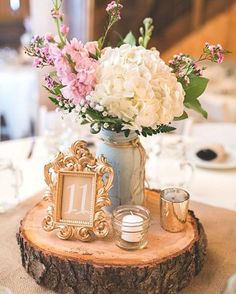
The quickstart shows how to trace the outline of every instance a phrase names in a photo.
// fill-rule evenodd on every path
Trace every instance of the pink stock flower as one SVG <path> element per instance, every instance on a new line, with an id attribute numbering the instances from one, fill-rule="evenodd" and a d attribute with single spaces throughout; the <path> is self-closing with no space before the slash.
<path id="1" fill-rule="evenodd" d="M 88 48 L 94 49 L 96 44 L 87 44 L 86 49 L 83 43 L 74 38 L 74 39 L 67 43 L 62 50 L 55 45 L 57 44 L 50 44 L 49 49 L 51 57 L 52 57 L 57 74 L 58 78 L 65 87 L 61 89 L 61 91 L 64 97 L 75 104 L 79 104 L 82 99 L 85 99 L 88 94 L 93 90 L 96 83 L 96 70 L 98 65 L 98 61 L 89 57 L 89 53 Z"/>
<path id="2" fill-rule="evenodd" d="M 62 24 L 60 28 L 60 31 L 63 35 L 67 35 L 69 32 L 69 27 L 64 24 Z"/>
<path id="3" fill-rule="evenodd" d="M 72 102 L 76 105 L 80 104 L 80 101 L 83 101 L 86 96 L 92 91 L 92 87 L 88 87 L 88 86 L 80 82 L 79 79 L 75 79 L 68 84 L 68 85 L 61 89 L 61 91 L 64 97 L 65 98 Z"/>
<path id="4" fill-rule="evenodd" d="M 74 79 L 70 82 L 61 90 L 65 98 L 68 99 L 77 105 L 81 102 L 81 100 L 85 99 L 88 94 L 93 90 L 96 83 L 96 69 L 98 64 L 99 63 L 89 58 L 84 58 L 76 68 L 77 72 Z"/>
<path id="5" fill-rule="evenodd" d="M 87 42 L 84 47 L 85 47 L 86 50 L 91 53 L 95 55 L 97 50 L 98 50 L 98 42 L 96 41 L 92 41 L 94 42 Z"/>
<path id="6" fill-rule="evenodd" d="M 58 77 L 65 86 L 68 82 L 69 82 L 74 79 L 75 74 L 72 71 L 71 65 L 66 57 L 62 52 L 56 45 L 52 44 L 50 47 L 50 52 L 52 59 L 53 59 L 55 68 L 57 72 Z"/>
<path id="7" fill-rule="evenodd" d="M 88 57 L 89 55 L 88 51 L 85 49 L 83 43 L 75 38 L 74 38 L 69 42 L 67 42 L 67 43 L 63 49 L 63 54 L 71 55 L 70 56 L 73 61 L 75 61 L 81 58 L 82 57 Z"/>
<path id="8" fill-rule="evenodd" d="M 54 41 L 54 38 L 52 34 L 50 33 L 46 33 L 44 36 L 44 40 L 48 42 L 50 42 Z"/>

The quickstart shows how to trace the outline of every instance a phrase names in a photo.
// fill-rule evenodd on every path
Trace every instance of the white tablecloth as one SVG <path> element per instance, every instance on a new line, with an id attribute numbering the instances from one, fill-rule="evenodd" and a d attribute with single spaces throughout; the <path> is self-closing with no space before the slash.
<path id="1" fill-rule="evenodd" d="M 14 165 L 20 168 L 23 173 L 23 184 L 20 190 L 20 201 L 31 196 L 45 188 L 43 169 L 44 164 L 48 162 L 49 158 L 45 145 L 44 138 L 37 138 L 32 158 L 27 160 L 27 156 L 32 144 L 32 138 L 24 139 L 5 142 L 0 143 L 0 157 L 9 158 L 13 161 Z M 191 199 L 196 201 L 214 206 L 230 209 L 236 211 L 236 169 L 228 170 L 210 170 L 198 168 L 195 168 L 193 180 L 190 187 Z M 158 165 L 157 167 L 155 172 L 158 172 Z"/>

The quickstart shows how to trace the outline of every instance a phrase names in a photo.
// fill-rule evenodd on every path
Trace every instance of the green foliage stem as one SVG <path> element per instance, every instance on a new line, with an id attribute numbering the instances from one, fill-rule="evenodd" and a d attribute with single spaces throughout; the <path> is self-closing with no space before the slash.
<path id="1" fill-rule="evenodd" d="M 153 19 L 151 18 L 145 18 L 143 22 L 143 24 L 144 26 L 140 28 L 140 32 L 141 36 L 140 36 L 138 41 L 140 46 L 144 46 L 142 47 L 147 48 L 148 44 L 151 39 L 154 28 L 153 23 Z"/>

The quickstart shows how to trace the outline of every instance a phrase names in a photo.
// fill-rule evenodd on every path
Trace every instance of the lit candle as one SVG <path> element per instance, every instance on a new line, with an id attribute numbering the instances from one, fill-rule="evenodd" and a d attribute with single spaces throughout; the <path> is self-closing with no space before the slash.
<path id="1" fill-rule="evenodd" d="M 126 241 L 129 242 L 140 242 L 142 238 L 143 222 L 144 222 L 143 218 L 137 215 L 131 214 L 129 215 L 125 215 L 122 220 L 122 233 L 121 238 Z"/>

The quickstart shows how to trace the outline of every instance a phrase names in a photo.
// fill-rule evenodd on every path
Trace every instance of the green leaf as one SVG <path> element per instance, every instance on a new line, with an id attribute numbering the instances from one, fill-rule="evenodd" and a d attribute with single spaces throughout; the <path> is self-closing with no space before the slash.
<path id="1" fill-rule="evenodd" d="M 178 117 L 175 117 L 174 120 L 175 121 L 183 120 L 188 118 L 188 115 L 185 110 L 182 115 Z"/>
<path id="2" fill-rule="evenodd" d="M 203 115 L 203 117 L 207 119 L 208 115 L 208 114 L 202 107 L 200 103 L 197 99 L 193 100 L 190 102 L 192 103 L 188 102 L 184 103 L 184 104 L 187 108 L 192 109 L 197 112 Z"/>
<path id="3" fill-rule="evenodd" d="M 142 130 L 141 134 L 145 137 L 147 137 L 147 132 L 146 134 L 145 130 Z"/>
<path id="4" fill-rule="evenodd" d="M 60 95 L 61 93 L 61 89 L 65 86 L 58 84 L 57 86 L 53 88 L 53 90 L 55 94 L 56 95 Z"/>
<path id="5" fill-rule="evenodd" d="M 55 98 L 50 96 L 48 97 L 54 104 L 58 105 L 59 103 L 59 101 Z"/>
<path id="6" fill-rule="evenodd" d="M 205 77 L 194 76 L 190 78 L 190 82 L 187 86 L 183 84 L 182 86 L 183 86 L 185 92 L 185 96 L 184 103 L 190 102 L 196 99 L 204 92 L 206 88 L 208 83 L 208 79 L 204 78 Z"/>
<path id="7" fill-rule="evenodd" d="M 157 133 L 163 133 L 170 132 L 176 130 L 176 128 L 169 125 L 165 125 L 161 124 L 163 125 L 158 126 L 157 131 L 156 129 Z"/>
<path id="8" fill-rule="evenodd" d="M 94 59 L 97 60 L 98 60 L 98 57 L 94 54 L 90 52 L 89 53 L 89 57 Z"/>
<path id="9" fill-rule="evenodd" d="M 81 125 L 84 125 L 89 123 L 89 121 L 85 119 L 81 122 Z"/>
<path id="10" fill-rule="evenodd" d="M 158 133 L 163 133 L 170 132 L 176 129 L 176 128 L 169 125 L 165 125 L 163 124 L 158 126 L 157 125 L 156 129 L 145 127 L 143 127 L 141 133 L 144 137 L 151 136 Z M 136 131 L 136 133 L 140 134 L 140 132 Z"/>
<path id="11" fill-rule="evenodd" d="M 207 118 L 207 112 L 202 108 L 200 103 L 197 99 L 205 90 L 207 86 L 208 82 L 208 79 L 202 77 L 196 76 L 192 76 L 190 79 L 190 83 L 186 86 L 187 85 L 183 85 L 184 91 L 185 91 L 185 95 L 184 104 L 186 108 L 192 109 L 197 112 L 203 115 L 203 117 Z"/>
<path id="12" fill-rule="evenodd" d="M 50 93 L 54 95 L 55 93 L 47 87 L 44 85 L 43 84 L 43 88 L 44 88 Z"/>
<path id="13" fill-rule="evenodd" d="M 136 39 L 132 32 L 130 31 L 125 37 L 123 41 L 124 44 L 128 44 L 132 46 L 135 46 L 136 44 Z"/>
<path id="14" fill-rule="evenodd" d="M 147 135 L 152 136 L 153 134 L 153 130 L 150 128 L 145 128 L 145 130 L 147 134 Z"/>
<path id="15" fill-rule="evenodd" d="M 101 113 L 95 110 L 90 107 L 86 109 L 86 111 L 89 116 L 94 120 L 98 120 L 99 121 L 103 119 L 101 118 L 103 118 Z"/>
<path id="16" fill-rule="evenodd" d="M 130 131 L 131 130 L 127 129 L 125 130 L 124 131 L 125 137 L 128 137 L 130 133 Z"/>
<path id="17" fill-rule="evenodd" d="M 103 37 L 100 37 L 98 40 L 98 47 L 101 51 L 102 48 L 103 42 Z"/>

